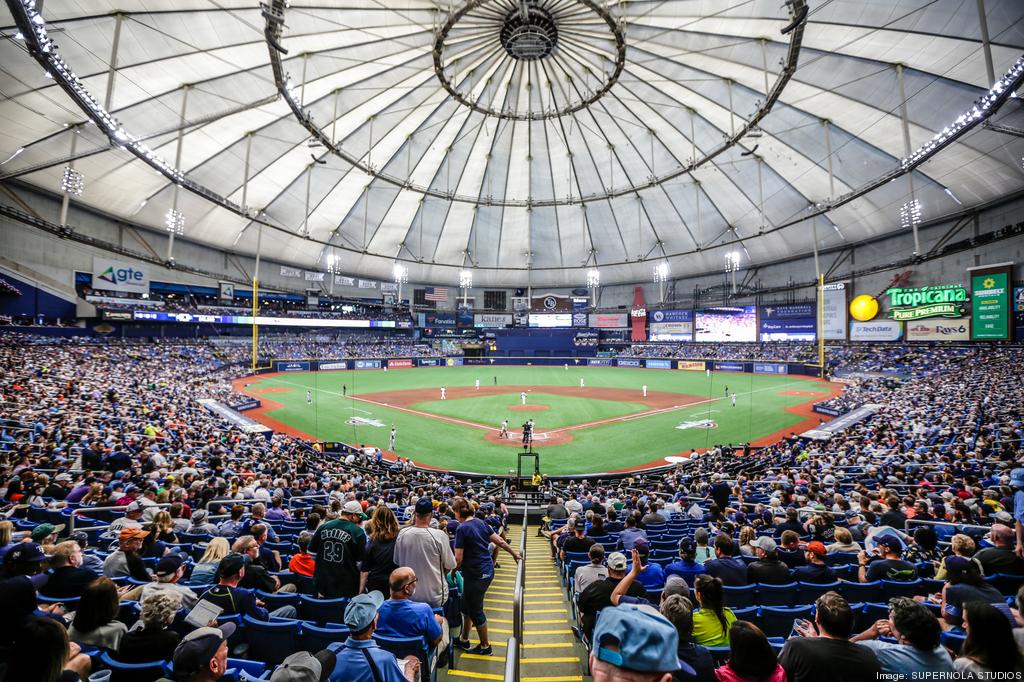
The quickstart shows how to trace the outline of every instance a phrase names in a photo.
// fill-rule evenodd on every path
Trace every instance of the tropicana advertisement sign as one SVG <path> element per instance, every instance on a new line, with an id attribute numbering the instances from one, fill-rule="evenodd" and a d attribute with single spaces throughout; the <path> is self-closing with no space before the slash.
<path id="1" fill-rule="evenodd" d="M 889 314 L 892 319 L 900 321 L 913 320 L 931 317 L 941 317 L 958 318 L 965 314 L 965 304 L 968 299 L 967 291 L 964 286 L 951 284 L 910 288 L 893 288 L 886 291 L 890 304 Z"/>

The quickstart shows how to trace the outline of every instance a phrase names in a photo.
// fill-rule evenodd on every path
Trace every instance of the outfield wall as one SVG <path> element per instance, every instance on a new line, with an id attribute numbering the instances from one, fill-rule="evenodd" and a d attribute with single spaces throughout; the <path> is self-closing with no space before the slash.
<path id="1" fill-rule="evenodd" d="M 416 367 L 493 366 L 550 366 L 569 365 L 581 367 L 618 367 L 686 371 L 705 371 L 783 375 L 820 376 L 820 367 L 803 363 L 787 362 L 697 360 L 658 358 L 640 358 L 514 357 L 458 357 L 439 357 L 366 358 L 285 360 L 274 360 L 266 367 L 257 369 L 257 373 L 384 369 L 404 369 Z"/>

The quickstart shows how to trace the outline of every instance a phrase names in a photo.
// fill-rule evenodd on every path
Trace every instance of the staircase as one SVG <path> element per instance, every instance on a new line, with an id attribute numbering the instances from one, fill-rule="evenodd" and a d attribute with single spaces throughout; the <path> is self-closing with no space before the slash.
<path id="1" fill-rule="evenodd" d="M 582 682 L 586 668 L 586 651 L 572 635 L 571 610 L 546 538 L 537 536 L 537 525 L 527 529 L 525 560 L 526 564 L 524 594 L 524 636 L 520 648 L 520 682 Z M 490 642 L 494 650 L 493 656 L 480 656 L 457 651 L 455 669 L 438 670 L 438 679 L 462 682 L 469 680 L 505 680 L 507 639 L 513 635 L 513 597 L 516 575 L 516 565 L 507 554 L 501 552 L 494 580 L 485 600 Z M 514 547 L 518 544 L 515 532 L 509 534 Z M 469 638 L 475 645 L 477 641 L 474 631 Z"/>

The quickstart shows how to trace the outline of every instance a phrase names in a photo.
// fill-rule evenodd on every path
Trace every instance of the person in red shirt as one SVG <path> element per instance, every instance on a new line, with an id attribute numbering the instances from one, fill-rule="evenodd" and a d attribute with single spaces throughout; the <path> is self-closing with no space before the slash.
<path id="1" fill-rule="evenodd" d="M 312 538 L 312 533 L 304 532 L 299 535 L 296 541 L 299 547 L 299 552 L 293 555 L 289 561 L 288 568 L 291 572 L 308 577 L 312 577 L 314 573 L 315 563 L 315 558 L 308 553 L 308 546 Z"/>

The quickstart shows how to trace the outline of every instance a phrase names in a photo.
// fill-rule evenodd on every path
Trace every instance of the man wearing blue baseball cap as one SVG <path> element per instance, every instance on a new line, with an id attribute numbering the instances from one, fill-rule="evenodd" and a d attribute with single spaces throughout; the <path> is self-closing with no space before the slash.
<path id="1" fill-rule="evenodd" d="M 385 599 L 380 592 L 374 591 L 353 597 L 345 608 L 344 622 L 351 630 L 351 636 L 342 643 L 333 643 L 327 648 L 336 654 L 336 663 L 328 682 L 414 682 L 419 668 L 419 659 L 412 657 L 400 661 L 391 653 L 379 647 L 372 638 L 378 621 L 378 611 Z"/>
<path id="2" fill-rule="evenodd" d="M 678 634 L 674 626 L 653 608 L 645 605 L 621 605 L 602 610 L 594 630 L 593 639 L 593 648 L 590 655 L 590 669 L 595 682 L 610 682 L 624 680 L 631 682 L 671 682 L 674 672 L 680 671 L 685 675 L 697 675 L 692 668 L 677 658 Z"/>

